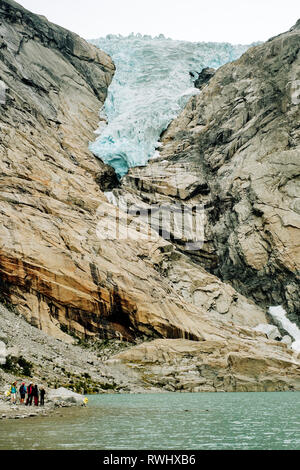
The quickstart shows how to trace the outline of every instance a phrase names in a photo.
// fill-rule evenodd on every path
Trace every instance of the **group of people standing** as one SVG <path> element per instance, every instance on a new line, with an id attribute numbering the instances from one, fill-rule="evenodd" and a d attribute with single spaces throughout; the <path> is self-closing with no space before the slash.
<path id="1" fill-rule="evenodd" d="M 23 382 L 19 388 L 20 399 L 20 403 L 28 406 L 32 406 L 33 401 L 35 406 L 44 406 L 45 396 L 46 393 L 44 387 L 41 387 L 40 390 L 36 384 L 30 383 L 27 387 L 24 382 Z M 11 386 L 10 390 L 11 402 L 16 404 L 17 400 L 17 382 L 14 382 Z M 27 399 L 26 397 L 27 394 Z"/>

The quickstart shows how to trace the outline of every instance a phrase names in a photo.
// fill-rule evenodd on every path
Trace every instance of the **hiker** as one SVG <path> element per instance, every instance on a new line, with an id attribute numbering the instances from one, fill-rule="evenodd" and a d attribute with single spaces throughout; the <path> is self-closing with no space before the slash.
<path id="1" fill-rule="evenodd" d="M 30 383 L 27 388 L 27 392 L 28 396 L 26 401 L 26 405 L 32 406 L 30 405 L 32 405 L 33 393 L 33 385 L 30 381 Z"/>
<path id="2" fill-rule="evenodd" d="M 26 387 L 24 382 L 23 382 L 20 387 L 19 389 L 20 397 L 20 403 L 23 404 L 24 402 L 27 391 Z"/>
<path id="3" fill-rule="evenodd" d="M 12 403 L 16 404 L 17 394 L 17 382 L 14 382 L 11 386 L 10 390 L 11 400 Z"/>
<path id="4" fill-rule="evenodd" d="M 40 405 L 43 406 L 44 406 L 44 398 L 46 393 L 44 387 L 41 387 L 40 392 Z"/>
<path id="5" fill-rule="evenodd" d="M 38 386 L 35 384 L 33 387 L 33 391 L 34 405 L 37 406 L 38 406 L 39 400 L 39 393 Z"/>

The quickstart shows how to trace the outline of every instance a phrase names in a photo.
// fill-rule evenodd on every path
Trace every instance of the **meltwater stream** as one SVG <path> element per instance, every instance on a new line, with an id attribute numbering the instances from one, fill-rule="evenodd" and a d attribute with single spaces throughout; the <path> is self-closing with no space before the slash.
<path id="1" fill-rule="evenodd" d="M 89 398 L 88 408 L 76 408 L 61 410 L 55 416 L 30 418 L 23 420 L 2 420 L 0 426 L 0 449 L 41 449 L 116 450 L 163 449 L 167 450 L 254 449 L 270 450 L 281 449 L 300 449 L 300 429 L 299 424 L 300 392 L 268 392 L 242 393 L 180 393 L 96 395 Z"/>
<path id="2" fill-rule="evenodd" d="M 183 108 L 190 96 L 199 92 L 194 86 L 190 72 L 199 72 L 205 67 L 217 68 L 222 65 L 237 58 L 248 49 L 249 45 L 232 45 L 228 43 L 197 43 L 168 39 L 162 35 L 155 38 L 133 34 L 127 37 L 113 35 L 90 41 L 111 56 L 116 66 L 116 72 L 109 90 L 108 95 L 102 114 L 108 118 L 108 127 L 99 129 L 99 136 L 95 142 L 90 145 L 91 151 L 105 162 L 114 167 L 119 176 L 125 175 L 130 167 L 144 165 L 153 156 L 157 142 L 161 133 Z"/>

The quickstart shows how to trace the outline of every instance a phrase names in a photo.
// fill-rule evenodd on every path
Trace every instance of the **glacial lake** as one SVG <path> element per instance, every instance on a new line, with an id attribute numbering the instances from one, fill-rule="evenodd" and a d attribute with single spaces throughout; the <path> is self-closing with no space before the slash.
<path id="1" fill-rule="evenodd" d="M 300 392 L 285 392 L 263 393 L 182 393 L 93 395 L 89 397 L 88 407 L 61 409 L 56 414 L 49 417 L 40 417 L 17 420 L 0 420 L 0 449 L 19 449 L 29 450 L 33 449 L 124 450 L 140 449 L 153 450 L 178 450 L 261 449 L 265 450 L 288 449 L 300 449 Z"/>

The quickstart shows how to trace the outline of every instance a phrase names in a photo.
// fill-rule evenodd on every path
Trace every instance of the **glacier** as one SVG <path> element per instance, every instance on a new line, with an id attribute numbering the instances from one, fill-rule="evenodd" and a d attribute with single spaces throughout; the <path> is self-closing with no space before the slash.
<path id="1" fill-rule="evenodd" d="M 204 67 L 217 68 L 240 57 L 251 45 L 232 45 L 228 43 L 196 43 L 166 38 L 162 35 L 155 37 L 130 34 L 130 36 L 112 35 L 89 41 L 111 56 L 116 66 L 116 72 L 108 93 L 104 108 L 100 111 L 101 119 L 101 125 L 96 132 L 98 136 L 94 142 L 90 143 L 89 148 L 95 155 L 114 168 L 119 177 L 124 176 L 130 167 L 145 165 L 150 158 L 158 155 L 157 143 L 162 132 L 184 107 L 190 96 L 200 92 L 193 85 L 193 78 L 190 73 L 200 72 Z M 103 126 L 103 117 L 108 121 L 107 126 Z"/>

